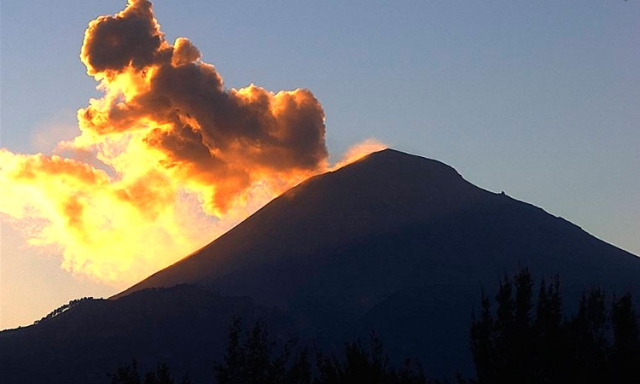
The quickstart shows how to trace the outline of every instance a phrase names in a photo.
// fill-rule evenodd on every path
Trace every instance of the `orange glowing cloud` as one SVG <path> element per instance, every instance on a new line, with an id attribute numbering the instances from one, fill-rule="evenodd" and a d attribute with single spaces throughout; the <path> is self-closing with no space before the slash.
<path id="1" fill-rule="evenodd" d="M 32 245 L 48 247 L 61 251 L 64 257 L 62 265 L 66 270 L 118 286 L 129 283 L 175 261 L 175 254 L 184 254 L 184 249 L 203 244 L 208 239 L 200 233 L 203 229 L 211 234 L 220 233 L 227 228 L 198 214 L 197 203 L 177 194 L 173 183 L 158 173 L 151 173 L 133 180 L 114 180 L 107 173 L 80 162 L 55 156 L 14 154 L 0 149 L 0 184 L 4 186 L 0 193 L 0 211 L 11 218 L 20 227 L 30 229 L 29 241 Z"/>
<path id="2" fill-rule="evenodd" d="M 212 65 L 201 62 L 199 50 L 186 38 L 178 38 L 173 45 L 166 42 L 147 0 L 130 1 L 127 8 L 113 17 L 103 16 L 90 23 L 85 36 L 81 57 L 87 68 L 87 72 L 98 80 L 106 95 L 101 99 L 91 100 L 90 105 L 78 113 L 82 135 L 73 145 L 86 149 L 122 137 L 138 141 L 137 150 L 156 168 L 173 179 L 179 179 L 191 189 L 199 193 L 208 213 L 222 214 L 234 205 L 235 200 L 242 199 L 257 184 L 282 184 L 283 179 L 297 181 L 324 168 L 328 154 L 325 145 L 324 113 L 320 104 L 308 90 L 273 93 L 253 85 L 239 90 L 224 88 L 222 78 Z M 110 148 L 108 157 L 102 148 L 101 159 L 111 166 L 121 156 L 132 157 L 131 151 L 124 153 Z"/>
<path id="3" fill-rule="evenodd" d="M 39 246 L 53 247 L 63 254 L 63 269 L 121 287 L 132 283 L 166 266 L 220 234 L 284 191 L 312 175 L 329 170 L 325 140 L 324 110 L 310 91 L 303 89 L 273 93 L 255 85 L 240 89 L 225 89 L 222 78 L 213 65 L 202 62 L 199 50 L 186 38 L 179 38 L 172 44 L 167 42 L 153 14 L 151 3 L 145 0 L 130 0 L 126 9 L 113 16 L 102 16 L 91 22 L 86 31 L 81 52 L 82 61 L 104 95 L 78 111 L 79 135 L 69 142 L 60 142 L 59 148 L 83 155 L 82 160 L 39 154 L 26 156 L 0 149 L 0 213 L 22 228 L 29 228 L 29 243 Z M 371 140 L 355 148 L 340 165 L 385 146 Z"/>

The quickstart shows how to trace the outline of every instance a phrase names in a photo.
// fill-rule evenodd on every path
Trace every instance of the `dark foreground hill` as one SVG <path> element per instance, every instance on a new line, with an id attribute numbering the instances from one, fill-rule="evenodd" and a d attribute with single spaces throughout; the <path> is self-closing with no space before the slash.
<path id="1" fill-rule="evenodd" d="M 330 346 L 356 336 L 365 336 L 372 328 L 377 331 L 393 355 L 420 357 L 430 375 L 439 377 L 458 369 L 471 373 L 471 359 L 468 346 L 468 330 L 473 305 L 477 305 L 483 286 L 490 294 L 501 276 L 527 265 L 534 277 L 561 275 L 564 294 L 574 298 L 591 285 L 599 285 L 609 291 L 640 293 L 640 259 L 590 235 L 578 227 L 541 209 L 506 196 L 485 191 L 467 182 L 452 168 L 440 162 L 385 149 L 337 171 L 315 177 L 288 191 L 220 238 L 174 265 L 157 273 L 113 298 L 110 306 L 144 293 L 151 300 L 158 291 L 139 291 L 144 289 L 189 284 L 215 290 L 224 296 L 247 296 L 256 303 L 256 308 L 271 308 L 287 316 L 290 326 L 321 344 Z M 113 350 L 113 340 L 91 330 L 81 335 L 88 344 L 85 354 L 90 355 L 106 349 L 128 360 L 136 351 L 139 358 L 155 359 L 158 350 L 173 351 L 171 338 L 189 330 L 189 326 L 176 320 L 170 328 L 151 330 L 146 322 L 158 322 L 171 311 L 150 315 L 140 322 L 140 308 L 130 307 L 130 320 L 106 327 L 112 334 L 143 333 L 149 337 L 138 341 L 143 344 L 153 339 L 156 347 L 145 350 Z M 39 349 L 32 334 L 50 335 L 43 324 L 22 330 L 0 333 L 0 351 L 9 345 L 18 349 Z M 68 316 L 54 319 L 62 324 L 85 324 L 92 321 L 90 312 L 83 320 L 69 311 Z M 198 315 L 198 311 L 185 303 L 177 312 L 186 314 L 181 322 Z M 80 337 L 74 331 L 56 335 L 56 340 L 65 343 Z M 0 365 L 18 361 L 1 352 Z M 41 351 L 30 356 L 31 361 L 45 358 L 47 354 Z M 210 332 L 224 333 L 216 322 Z M 188 349 L 184 353 L 201 353 L 198 348 Z M 105 308 L 103 317 L 111 316 Z M 58 364 L 70 364 L 63 359 Z"/>
<path id="2" fill-rule="evenodd" d="M 131 363 L 135 358 L 141 368 L 147 370 L 156 366 L 160 362 L 168 363 L 178 378 L 187 372 L 194 383 L 209 383 L 213 375 L 213 358 L 222 356 L 225 352 L 229 323 L 234 316 L 240 316 L 248 324 L 261 320 L 269 324 L 280 338 L 287 339 L 294 335 L 291 325 L 279 311 L 258 306 L 249 298 L 233 298 L 223 297 L 203 287 L 181 285 L 166 289 L 151 289 L 138 292 L 118 300 L 86 300 L 59 315 L 33 326 L 0 332 L 0 383 L 6 384 L 55 383 L 111 383 L 108 374 L 114 374 L 118 368 Z"/>

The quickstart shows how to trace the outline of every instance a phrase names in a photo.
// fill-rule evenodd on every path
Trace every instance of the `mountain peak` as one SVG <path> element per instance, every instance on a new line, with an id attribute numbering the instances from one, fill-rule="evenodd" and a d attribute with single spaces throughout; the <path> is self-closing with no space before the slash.
<path id="1" fill-rule="evenodd" d="M 476 187 L 465 181 L 455 169 L 439 161 L 405 153 L 391 149 L 386 149 L 368 155 L 335 171 L 313 177 L 282 195 L 289 199 L 309 189 L 311 194 L 331 197 L 314 197 L 313 200 L 321 200 L 333 206 L 343 203 L 351 207 L 360 204 L 367 204 L 367 208 L 371 208 L 375 210 L 375 206 L 394 204 L 406 206 L 413 204 L 424 208 L 430 202 L 428 209 L 433 210 L 449 205 L 456 199 L 470 198 L 469 194 L 479 191 Z"/>
<path id="2" fill-rule="evenodd" d="M 119 297 L 140 289 L 152 287 L 166 287 L 183 283 L 215 283 L 219 279 L 236 271 L 285 259 L 318 253 L 325 246 L 337 247 L 359 239 L 389 232 L 419 222 L 425 223 L 461 211 L 488 193 L 467 182 L 451 167 L 438 161 L 390 149 L 386 149 L 369 155 L 335 171 L 312 177 L 278 197 L 240 224 L 213 242 L 184 259 L 114 297 Z"/>
<path id="3" fill-rule="evenodd" d="M 417 178 L 429 178 L 433 182 L 441 178 L 453 178 L 462 179 L 461 175 L 452 167 L 439 161 L 415 155 L 408 154 L 394 149 L 387 148 L 377 152 L 374 152 L 340 169 L 346 168 L 354 172 L 362 172 L 362 167 L 373 168 L 367 171 L 375 170 L 387 175 L 400 170 L 401 174 L 415 172 L 414 176 Z"/>
<path id="4" fill-rule="evenodd" d="M 439 165 L 453 170 L 453 168 L 439 161 L 421 156 L 409 154 L 392 148 L 386 148 L 379 151 L 373 152 L 350 164 L 351 165 L 361 161 L 380 161 L 389 164 L 403 163 L 404 166 L 409 162 L 422 162 L 426 161 L 435 165 Z"/>

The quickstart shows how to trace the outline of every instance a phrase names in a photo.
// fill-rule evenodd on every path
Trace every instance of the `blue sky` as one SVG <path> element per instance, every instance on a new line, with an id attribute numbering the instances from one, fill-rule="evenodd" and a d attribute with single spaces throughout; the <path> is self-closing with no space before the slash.
<path id="1" fill-rule="evenodd" d="M 228 87 L 240 88 L 252 83 L 274 91 L 308 87 L 322 104 L 326 115 L 327 146 L 334 161 L 350 146 L 372 136 L 393 148 L 449 163 L 468 180 L 481 187 L 526 201 L 575 223 L 597 237 L 636 254 L 640 254 L 640 36 L 640 4 L 635 1 L 528 2 L 406 1 L 301 2 L 297 1 L 189 2 L 155 1 L 154 12 L 168 41 L 187 36 L 202 54 L 202 60 L 215 65 Z M 78 57 L 87 23 L 100 15 L 113 14 L 125 8 L 125 1 L 23 1 L 0 4 L 0 128 L 1 147 L 20 153 L 50 152 L 57 141 L 76 136 L 75 110 L 87 106 L 89 98 L 101 96 Z M 0 269 L 0 329 L 27 324 L 74 297 L 111 295 L 119 289 L 73 276 L 59 268 L 61 257 L 27 247 L 24 238 L 3 218 Z"/>

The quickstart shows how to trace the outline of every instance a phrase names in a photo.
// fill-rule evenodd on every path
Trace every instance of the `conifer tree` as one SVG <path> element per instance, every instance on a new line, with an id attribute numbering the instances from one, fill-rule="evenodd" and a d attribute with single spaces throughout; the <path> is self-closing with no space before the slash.
<path id="1" fill-rule="evenodd" d="M 606 337 L 608 329 L 608 315 L 605 302 L 605 295 L 603 290 L 597 287 L 593 287 L 588 292 L 584 292 L 580 299 L 577 313 L 571 320 L 568 327 L 570 341 L 569 352 L 571 357 L 570 368 L 574 374 L 575 381 L 583 383 L 600 383 L 608 381 L 609 374 L 607 364 L 609 349 Z"/>
<path id="2" fill-rule="evenodd" d="M 613 346 L 611 364 L 612 371 L 617 382 L 622 384 L 631 383 L 637 383 L 640 376 L 640 344 L 638 326 L 638 319 L 634 309 L 630 294 L 626 294 L 618 298 L 614 298 L 611 311 L 611 316 L 613 331 Z"/>
<path id="3" fill-rule="evenodd" d="M 482 291 L 480 316 L 476 317 L 475 312 L 470 328 L 470 342 L 477 375 L 477 384 L 526 383 L 635 383 L 640 381 L 640 335 L 638 320 L 630 294 L 613 299 L 610 317 L 606 309 L 604 292 L 596 287 L 584 293 L 580 299 L 577 313 L 570 317 L 563 315 L 559 278 L 555 278 L 549 283 L 541 282 L 535 309 L 535 316 L 531 316 L 532 304 L 532 285 L 529 272 L 523 269 L 511 280 L 507 277 L 501 280 L 495 300 L 497 305 L 494 313 L 486 295 Z"/>

